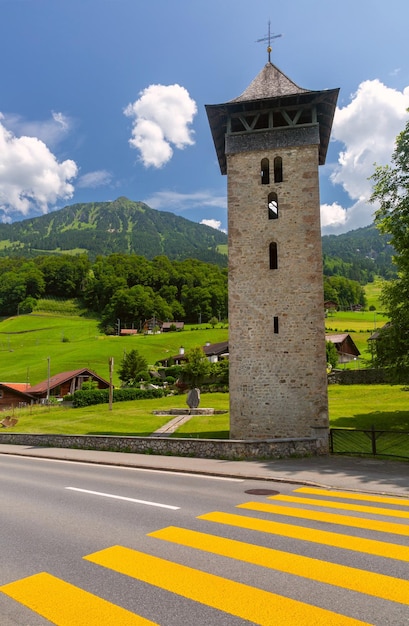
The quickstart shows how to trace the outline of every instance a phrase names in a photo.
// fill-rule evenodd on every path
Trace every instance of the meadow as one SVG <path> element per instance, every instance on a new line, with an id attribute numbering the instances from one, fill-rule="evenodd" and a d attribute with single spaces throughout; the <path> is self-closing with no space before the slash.
<path id="1" fill-rule="evenodd" d="M 80 368 L 89 368 L 105 379 L 109 381 L 109 358 L 114 358 L 114 368 L 113 381 L 115 386 L 121 385 L 116 370 L 125 354 L 134 349 L 147 359 L 149 365 L 153 365 L 157 360 L 178 354 L 182 345 L 186 350 L 198 346 L 203 346 L 206 342 L 217 343 L 228 339 L 228 329 L 219 325 L 213 329 L 207 324 L 188 328 L 184 331 L 150 335 L 141 334 L 125 337 L 103 335 L 99 333 L 97 320 L 80 316 L 74 312 L 70 314 L 43 311 L 4 319 L 0 322 L 0 382 L 28 382 L 33 385 L 47 379 L 49 359 L 51 375 Z"/>
<path id="2" fill-rule="evenodd" d="M 109 379 L 109 358 L 114 358 L 114 386 L 120 384 L 115 367 L 119 365 L 125 353 L 135 348 L 153 365 L 158 360 L 178 353 L 181 346 L 188 348 L 228 340 L 228 328 L 220 324 L 213 328 L 206 324 L 191 326 L 180 332 L 124 337 L 100 335 L 97 320 L 81 316 L 75 301 L 41 301 L 36 313 L 8 318 L 0 321 L 0 381 L 36 383 L 46 379 L 49 359 L 51 374 L 86 367 L 93 369 L 100 376 Z M 67 408 L 63 406 L 37 406 L 13 411 L 19 420 L 14 432 L 77 434 L 116 434 L 145 436 L 152 433 L 167 421 L 166 417 L 153 415 L 152 411 L 181 407 L 186 408 L 186 398 L 183 394 L 156 400 L 147 400 L 113 404 L 111 412 L 106 404 L 78 409 Z M 349 386 L 331 385 L 328 390 L 331 427 L 369 428 L 373 425 L 377 428 L 409 431 L 409 392 L 400 385 L 353 385 Z M 383 313 L 377 311 L 339 312 L 327 316 L 326 327 L 328 333 L 349 332 L 362 353 L 361 361 L 348 366 L 359 367 L 370 361 L 370 354 L 367 350 L 367 338 L 388 320 Z M 179 429 L 176 436 L 226 438 L 229 431 L 229 394 L 202 394 L 201 407 L 209 406 L 226 413 L 210 416 L 194 417 Z M 372 301 L 377 303 L 379 285 L 373 284 L 367 287 L 373 290 Z"/>
<path id="3" fill-rule="evenodd" d="M 170 417 L 154 415 L 153 411 L 164 411 L 174 408 L 187 408 L 185 394 L 165 397 L 166 398 L 113 403 L 111 411 L 108 405 L 99 405 L 76 409 L 58 405 L 43 406 L 37 405 L 27 408 L 15 409 L 12 413 L 19 420 L 12 432 L 38 433 L 148 436 L 168 421 Z M 393 430 L 409 432 L 409 389 L 401 385 L 330 385 L 328 390 L 329 404 L 330 426 L 340 428 L 369 429 L 373 426 L 379 430 Z M 224 413 L 206 416 L 195 416 L 180 427 L 175 436 L 182 437 L 217 438 L 229 438 L 229 395 L 225 393 L 201 394 L 201 406 L 213 408 Z"/>

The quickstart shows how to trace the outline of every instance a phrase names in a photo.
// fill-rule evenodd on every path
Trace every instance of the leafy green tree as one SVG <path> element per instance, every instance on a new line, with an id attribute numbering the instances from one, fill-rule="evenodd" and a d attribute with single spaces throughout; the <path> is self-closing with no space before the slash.
<path id="1" fill-rule="evenodd" d="M 199 346 L 191 349 L 186 352 L 186 363 L 182 371 L 182 381 L 189 385 L 192 388 L 196 387 L 200 388 L 204 381 L 209 377 L 211 370 L 211 365 L 204 353 L 202 348 Z"/>
<path id="2" fill-rule="evenodd" d="M 332 342 L 328 341 L 326 341 L 326 357 L 327 363 L 331 368 L 335 368 L 337 366 L 338 362 L 338 354 L 337 350 L 335 346 Z"/>
<path id="3" fill-rule="evenodd" d="M 377 166 L 372 177 L 374 184 L 371 200 L 379 206 L 375 214 L 375 222 L 381 232 L 389 235 L 390 242 L 396 252 L 393 259 L 398 271 L 398 278 L 384 284 L 381 296 L 381 301 L 391 322 L 385 328 L 380 330 L 376 348 L 376 358 L 377 364 L 385 367 L 400 368 L 409 366 L 409 120 L 403 131 L 397 136 L 395 146 L 390 165 Z"/>
<path id="4" fill-rule="evenodd" d="M 210 318 L 209 323 L 212 327 L 213 329 L 218 323 L 218 318 L 214 316 Z"/>
<path id="5" fill-rule="evenodd" d="M 144 357 L 140 355 L 136 349 L 132 349 L 130 352 L 125 354 L 118 369 L 118 375 L 123 385 L 123 386 L 130 387 L 136 386 L 140 381 L 142 379 L 146 378 L 146 374 L 148 367 L 148 363 Z"/>

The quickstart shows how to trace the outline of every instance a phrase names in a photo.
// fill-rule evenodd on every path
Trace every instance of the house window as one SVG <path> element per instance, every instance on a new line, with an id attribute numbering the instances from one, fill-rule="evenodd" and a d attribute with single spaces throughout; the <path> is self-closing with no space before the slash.
<path id="1" fill-rule="evenodd" d="M 268 218 L 271 219 L 277 219 L 278 217 L 278 198 L 276 193 L 275 192 L 271 192 L 268 196 Z"/>
<path id="2" fill-rule="evenodd" d="M 276 242 L 271 242 L 269 246 L 270 267 L 270 269 L 274 270 L 278 268 L 277 244 Z"/>
<path id="3" fill-rule="evenodd" d="M 282 158 L 280 157 L 275 157 L 274 162 L 274 182 L 276 183 L 280 183 L 283 181 L 283 177 Z"/>
<path id="4" fill-rule="evenodd" d="M 269 184 L 270 182 L 269 161 L 266 157 L 261 160 L 261 184 Z"/>
<path id="5" fill-rule="evenodd" d="M 274 334 L 278 334 L 279 330 L 278 329 L 278 316 L 274 316 L 273 321 Z"/>

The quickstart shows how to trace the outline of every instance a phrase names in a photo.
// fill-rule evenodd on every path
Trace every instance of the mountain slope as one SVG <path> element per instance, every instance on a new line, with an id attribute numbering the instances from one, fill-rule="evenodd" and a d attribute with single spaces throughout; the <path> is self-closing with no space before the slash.
<path id="1" fill-rule="evenodd" d="M 217 246 L 227 244 L 227 234 L 207 226 L 196 223 L 168 212 L 154 210 L 142 202 L 135 202 L 121 196 L 113 202 L 89 203 L 72 205 L 46 215 L 9 224 L 0 224 L 0 255 L 7 256 L 14 254 L 21 256 L 31 256 L 44 253 L 71 252 L 87 252 L 91 258 L 116 252 L 133 253 L 144 256 L 149 259 L 159 255 L 165 255 L 173 260 L 189 258 L 190 257 L 224 266 L 227 262 L 227 256 L 217 253 Z"/>

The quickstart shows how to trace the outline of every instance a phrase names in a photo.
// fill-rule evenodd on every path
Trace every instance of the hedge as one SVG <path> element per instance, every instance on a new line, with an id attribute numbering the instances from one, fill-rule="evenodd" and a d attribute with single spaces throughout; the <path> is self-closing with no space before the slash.
<path id="1" fill-rule="evenodd" d="M 74 408 L 78 408 L 98 404 L 109 403 L 109 389 L 97 389 L 95 390 L 89 390 L 85 391 L 81 390 L 74 392 L 72 399 Z M 113 402 L 119 402 L 133 400 L 157 398 L 163 397 L 165 393 L 163 389 L 151 389 L 145 390 L 137 388 L 125 388 L 121 389 L 113 389 Z"/>

